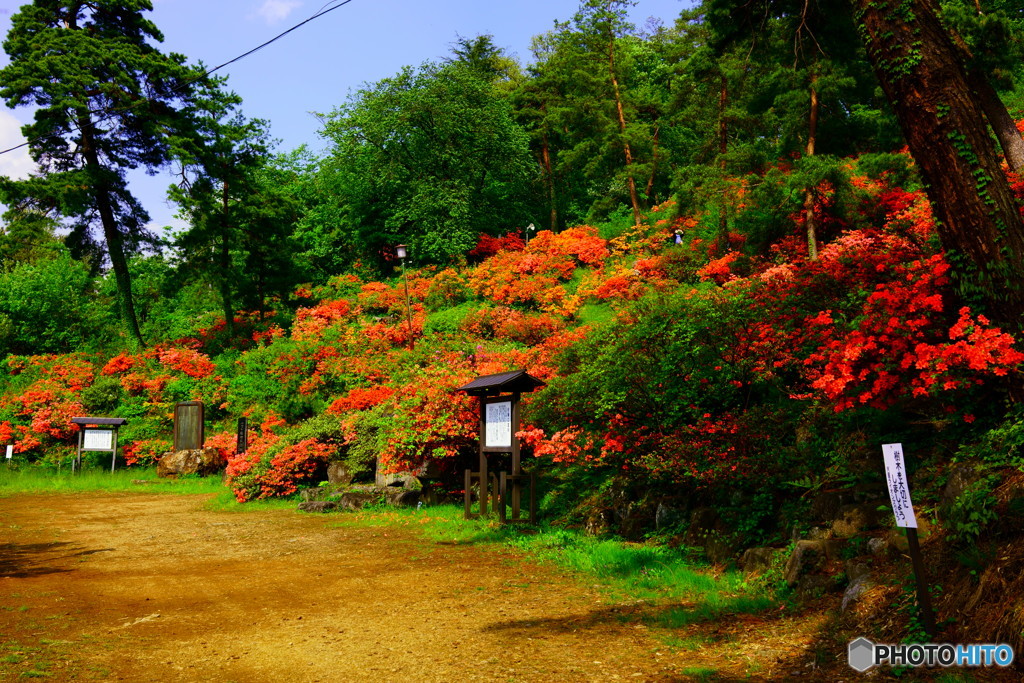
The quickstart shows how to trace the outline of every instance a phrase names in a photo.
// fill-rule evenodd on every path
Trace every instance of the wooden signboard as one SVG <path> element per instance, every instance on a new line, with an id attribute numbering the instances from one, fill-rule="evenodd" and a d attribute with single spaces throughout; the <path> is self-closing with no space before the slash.
<path id="1" fill-rule="evenodd" d="M 173 447 L 175 451 L 201 449 L 205 443 L 204 432 L 204 407 L 202 402 L 197 401 L 181 402 L 175 406 L 174 417 Z"/>

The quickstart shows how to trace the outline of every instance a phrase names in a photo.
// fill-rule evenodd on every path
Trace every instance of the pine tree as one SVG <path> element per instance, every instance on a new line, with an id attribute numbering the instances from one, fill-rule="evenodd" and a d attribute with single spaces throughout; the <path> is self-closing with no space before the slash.
<path id="1" fill-rule="evenodd" d="M 10 107 L 35 106 L 34 122 L 22 128 L 39 173 L 23 181 L 4 179 L 0 184 L 3 201 L 59 214 L 72 230 L 68 240 L 74 253 L 105 252 L 116 279 L 121 314 L 131 337 L 141 346 L 143 341 L 136 316 L 126 255 L 156 240 L 145 228 L 149 216 L 127 187 L 126 171 L 139 168 L 154 171 L 168 161 L 168 133 L 178 125 L 177 105 L 187 94 L 190 82 L 197 76 L 181 55 L 160 53 L 151 43 L 163 41 L 161 33 L 143 14 L 153 9 L 150 0 L 36 0 L 15 14 L 4 47 L 12 62 L 0 71 L 0 94 Z"/>

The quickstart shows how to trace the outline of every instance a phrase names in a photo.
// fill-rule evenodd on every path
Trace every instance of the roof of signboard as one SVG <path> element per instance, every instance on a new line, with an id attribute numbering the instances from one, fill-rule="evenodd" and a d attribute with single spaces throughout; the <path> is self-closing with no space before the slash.
<path id="1" fill-rule="evenodd" d="M 547 385 L 543 381 L 530 375 L 524 370 L 518 370 L 479 377 L 455 390 L 474 396 L 481 396 L 494 395 L 506 392 L 528 393 Z"/>
<path id="2" fill-rule="evenodd" d="M 123 418 L 86 417 L 74 417 L 70 419 L 72 423 L 82 425 L 93 425 L 98 426 L 105 425 L 118 426 L 126 424 L 127 420 Z"/>

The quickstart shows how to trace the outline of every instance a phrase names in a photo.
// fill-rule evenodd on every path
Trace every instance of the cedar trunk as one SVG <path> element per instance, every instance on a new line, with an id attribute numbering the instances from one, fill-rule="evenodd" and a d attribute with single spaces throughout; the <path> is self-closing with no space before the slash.
<path id="1" fill-rule="evenodd" d="M 806 231 L 808 247 L 808 260 L 816 260 L 818 256 L 817 223 L 815 209 L 815 186 L 808 186 L 805 191 L 805 200 L 804 204 Z M 818 93 L 814 84 L 815 80 L 812 76 L 812 85 L 810 89 L 810 104 L 808 138 L 805 153 L 807 157 L 815 156 L 817 131 L 820 107 Z"/>
<path id="2" fill-rule="evenodd" d="M 984 300 L 990 316 L 1007 329 L 1020 330 L 1024 298 L 1020 274 L 1024 272 L 1024 224 L 1002 169 L 985 118 L 950 35 L 938 20 L 938 6 L 934 0 L 853 0 L 855 14 L 871 63 L 896 114 L 910 150 L 920 170 L 936 214 L 940 239 L 950 258 L 961 294 L 969 300 Z"/>
<path id="3" fill-rule="evenodd" d="M 628 172 L 627 181 L 634 218 L 634 225 L 641 225 L 641 208 L 635 180 L 632 174 L 633 159 L 632 150 L 626 135 L 627 127 L 618 79 L 615 73 L 614 48 L 614 37 L 609 35 L 608 61 L 610 80 L 613 87 L 613 92 L 625 159 L 625 164 Z"/>
<path id="4" fill-rule="evenodd" d="M 130 274 L 124 250 L 124 241 L 115 216 L 110 188 L 107 181 L 106 170 L 101 166 L 96 149 L 93 123 L 87 113 L 83 112 L 78 115 L 78 122 L 81 135 L 81 150 L 91 177 L 95 183 L 93 190 L 97 210 L 102 225 L 107 251 L 115 277 L 120 312 L 132 338 L 139 347 L 146 347 L 138 323 L 134 303 Z"/>
<path id="5" fill-rule="evenodd" d="M 229 338 L 233 338 L 235 333 L 234 322 L 234 308 L 230 270 L 231 261 L 230 250 L 230 222 L 229 185 L 225 179 L 222 183 L 221 230 L 221 240 L 219 256 L 219 283 L 222 302 L 222 309 L 225 315 L 226 331 Z"/>

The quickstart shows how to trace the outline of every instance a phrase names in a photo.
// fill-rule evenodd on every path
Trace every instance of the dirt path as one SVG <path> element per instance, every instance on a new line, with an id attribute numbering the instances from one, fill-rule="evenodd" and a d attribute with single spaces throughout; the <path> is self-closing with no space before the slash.
<path id="1" fill-rule="evenodd" d="M 727 680 L 777 679 L 788 649 L 799 648 L 792 635 L 779 632 L 754 660 L 748 656 L 730 661 L 723 653 L 670 649 L 630 612 L 636 606 L 608 604 L 608 599 L 574 579 L 501 551 L 427 541 L 402 528 L 369 528 L 346 524 L 344 515 L 303 515 L 288 510 L 232 512 L 206 510 L 200 496 L 82 494 L 19 496 L 0 499 L 0 681 L 37 676 L 54 680 L 199 681 L 639 681 L 702 680 L 712 670 Z"/>

